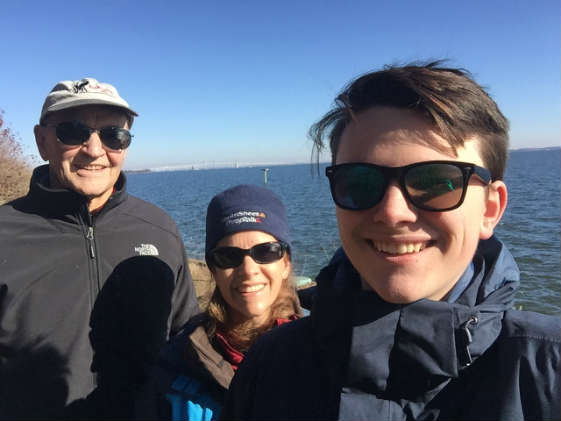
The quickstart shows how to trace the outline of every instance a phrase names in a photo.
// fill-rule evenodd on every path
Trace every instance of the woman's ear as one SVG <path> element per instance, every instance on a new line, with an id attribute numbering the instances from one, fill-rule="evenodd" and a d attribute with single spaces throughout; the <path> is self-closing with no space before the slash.
<path id="1" fill-rule="evenodd" d="M 494 229 L 501 219 L 507 206 L 508 196 L 507 188 L 505 184 L 502 180 L 496 180 L 488 185 L 484 212 L 480 228 L 480 239 L 488 239 L 493 235 Z"/>
<path id="2" fill-rule="evenodd" d="M 286 253 L 285 255 L 282 260 L 283 260 L 283 264 L 282 279 L 287 279 L 290 274 L 291 270 L 291 263 L 290 259 Z"/>

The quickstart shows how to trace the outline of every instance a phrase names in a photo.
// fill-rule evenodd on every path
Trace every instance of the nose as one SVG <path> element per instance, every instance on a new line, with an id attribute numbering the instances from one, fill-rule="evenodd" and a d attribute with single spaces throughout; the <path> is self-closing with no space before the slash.
<path id="1" fill-rule="evenodd" d="M 402 223 L 413 222 L 417 221 L 417 210 L 407 199 L 398 183 L 394 180 L 389 185 L 380 203 L 372 208 L 374 221 L 382 223 L 389 226 L 397 226 Z"/>
<path id="2" fill-rule="evenodd" d="M 94 158 L 100 157 L 105 154 L 105 150 L 98 132 L 97 131 L 93 131 L 90 136 L 88 140 L 84 143 L 81 150 L 88 155 Z"/>
<path id="3" fill-rule="evenodd" d="M 252 257 L 248 255 L 246 255 L 243 260 L 241 264 L 239 265 L 237 269 L 238 273 L 243 275 L 246 277 L 250 277 L 253 275 L 257 274 L 259 271 L 259 265 L 258 263 L 254 261 Z"/>

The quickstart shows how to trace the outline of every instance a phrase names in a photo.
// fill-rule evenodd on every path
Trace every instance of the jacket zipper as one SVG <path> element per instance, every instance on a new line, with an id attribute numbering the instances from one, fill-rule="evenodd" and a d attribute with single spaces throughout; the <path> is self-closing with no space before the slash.
<path id="1" fill-rule="evenodd" d="M 94 274 L 93 273 L 94 289 L 94 302 L 100 290 L 100 279 L 99 262 L 97 258 L 96 249 L 95 232 L 94 225 L 94 218 L 92 214 L 87 211 L 87 223 L 86 238 L 88 241 L 89 254 L 93 264 L 93 268 Z"/>
<path id="2" fill-rule="evenodd" d="M 91 290 L 91 301 L 92 309 L 100 289 L 100 283 L 99 262 L 97 258 L 94 219 L 87 208 L 86 206 L 83 211 L 81 219 L 84 227 L 84 236 L 86 240 L 86 248 L 87 253 L 90 258 L 90 266 L 91 282 L 90 286 Z"/>
<path id="3" fill-rule="evenodd" d="M 465 347 L 462 368 L 468 367 L 472 364 L 473 360 L 469 347 L 473 340 L 471 330 L 470 332 L 470 327 L 475 328 L 479 321 L 478 316 L 472 315 L 468 321 L 463 324 L 462 329 L 465 335 L 464 340 Z"/>
<path id="4" fill-rule="evenodd" d="M 89 284 L 90 292 L 90 301 L 91 309 L 93 310 L 99 291 L 99 282 L 100 284 L 99 275 L 100 277 L 98 264 L 99 264 L 96 253 L 95 236 L 94 223 L 93 218 L 86 206 L 81 218 L 85 229 L 84 234 L 87 244 L 87 251 L 90 258 L 90 286 Z M 91 373 L 93 382 L 93 384 L 97 386 L 97 373 Z"/>
<path id="5" fill-rule="evenodd" d="M 90 257 L 93 259 L 97 258 L 96 257 L 94 245 L 94 229 L 91 225 L 87 227 L 86 237 L 89 242 L 89 247 Z"/>

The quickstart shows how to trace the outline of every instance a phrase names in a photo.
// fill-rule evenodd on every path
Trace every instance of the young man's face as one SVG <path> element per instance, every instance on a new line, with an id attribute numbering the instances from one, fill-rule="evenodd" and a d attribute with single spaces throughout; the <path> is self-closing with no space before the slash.
<path id="1" fill-rule="evenodd" d="M 391 182 L 380 203 L 367 210 L 353 211 L 336 207 L 340 235 L 345 252 L 362 277 L 363 286 L 374 290 L 386 301 L 396 303 L 408 303 L 424 298 L 440 301 L 451 290 L 472 259 L 479 241 L 490 237 L 506 206 L 506 187 L 499 180 L 488 187 L 476 177 L 472 175 L 464 202 L 459 208 L 444 212 L 432 212 L 418 209 L 407 201 L 396 181 Z M 385 107 L 377 107 L 362 112 L 344 129 L 335 164 L 361 162 L 393 167 L 431 160 L 463 161 L 483 166 L 479 151 L 477 138 L 467 141 L 456 157 L 451 150 L 444 152 L 429 145 L 426 140 L 435 140 L 443 146 L 448 145 L 422 117 L 409 110 Z"/>
<path id="2" fill-rule="evenodd" d="M 35 137 L 42 158 L 49 162 L 51 186 L 71 189 L 89 198 L 90 202 L 89 207 L 92 210 L 103 205 L 111 195 L 115 184 L 119 176 L 126 154 L 126 150 L 111 150 L 104 146 L 97 132 L 92 133 L 90 137 L 83 145 L 75 146 L 67 146 L 57 140 L 55 127 L 57 123 L 68 121 L 78 121 L 91 128 L 101 128 L 111 126 L 117 126 L 123 128 L 128 128 L 127 116 L 108 107 L 96 106 L 85 106 L 54 113 L 47 119 L 47 127 L 35 126 Z"/>

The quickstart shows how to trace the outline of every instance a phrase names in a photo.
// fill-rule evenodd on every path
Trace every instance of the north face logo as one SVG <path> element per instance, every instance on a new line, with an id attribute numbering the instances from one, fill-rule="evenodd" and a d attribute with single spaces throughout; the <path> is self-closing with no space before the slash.
<path id="1" fill-rule="evenodd" d="M 135 252 L 139 255 L 141 255 L 158 256 L 159 254 L 158 250 L 154 245 L 150 244 L 141 244 L 141 245 L 134 248 Z"/>

